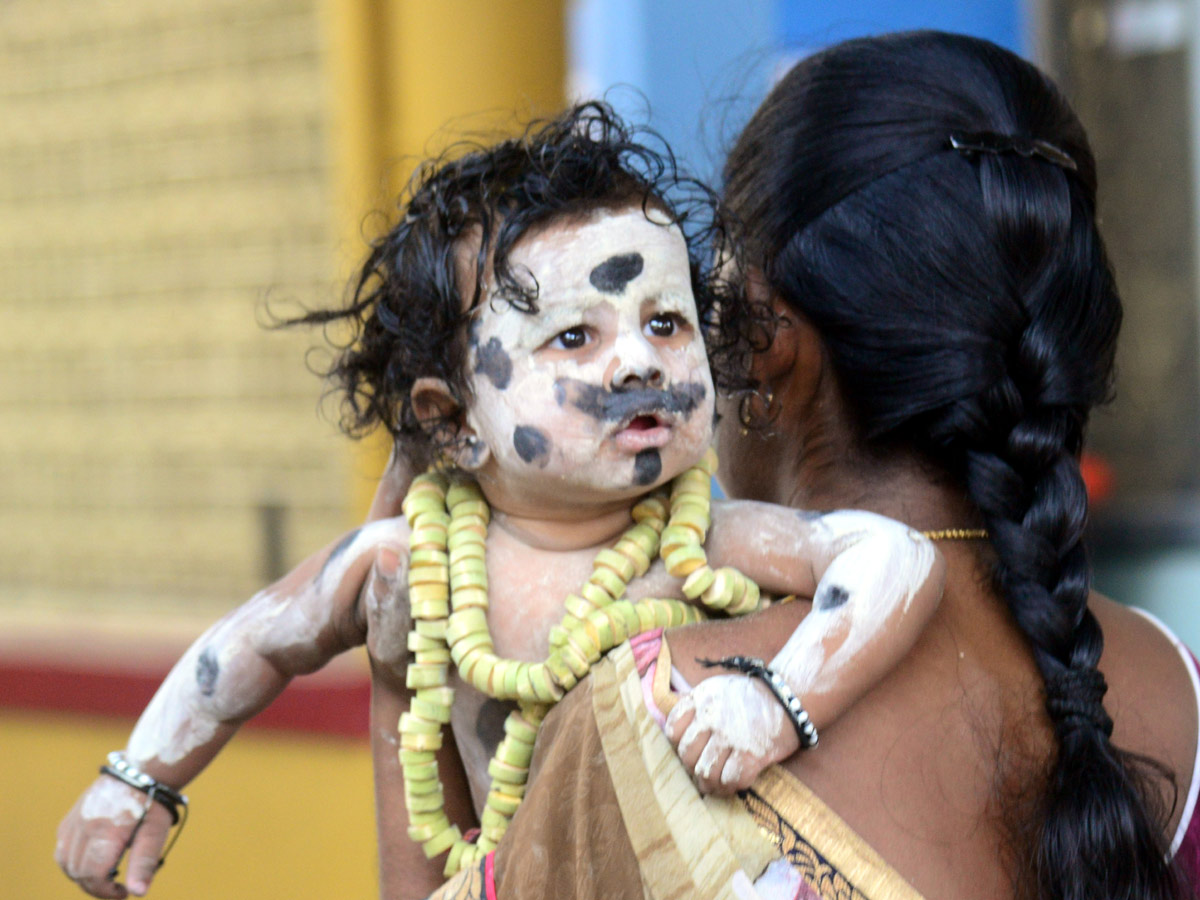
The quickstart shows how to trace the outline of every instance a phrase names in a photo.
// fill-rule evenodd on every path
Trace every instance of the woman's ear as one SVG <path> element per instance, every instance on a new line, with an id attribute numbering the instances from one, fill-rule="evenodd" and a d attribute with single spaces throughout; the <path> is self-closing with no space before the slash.
<path id="1" fill-rule="evenodd" d="M 468 471 L 476 471 L 486 463 L 490 455 L 490 449 L 467 422 L 462 407 L 445 381 L 431 376 L 415 379 L 410 395 L 415 416 L 434 444 L 435 450 L 448 457 L 459 467 Z"/>
<path id="2" fill-rule="evenodd" d="M 748 301 L 766 306 L 775 317 L 769 346 L 753 355 L 751 374 L 766 390 L 765 404 L 768 418 L 785 411 L 774 408 L 777 402 L 795 406 L 798 411 L 811 404 L 820 383 L 825 361 L 823 345 L 819 333 L 803 314 L 795 310 L 767 281 L 761 270 L 751 268 L 747 271 L 744 290 Z"/>

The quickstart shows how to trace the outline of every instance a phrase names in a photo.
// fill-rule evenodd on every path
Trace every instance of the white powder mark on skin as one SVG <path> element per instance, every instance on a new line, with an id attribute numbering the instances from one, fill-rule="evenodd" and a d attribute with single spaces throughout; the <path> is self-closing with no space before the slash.
<path id="1" fill-rule="evenodd" d="M 872 513 L 860 511 L 840 511 L 808 517 L 767 504 L 739 501 L 715 504 L 711 559 L 739 567 L 748 551 L 755 565 L 747 572 L 766 590 L 815 597 L 817 603 L 772 663 L 799 695 L 833 689 L 866 646 L 872 645 L 871 654 L 879 659 L 890 651 L 889 634 L 912 613 L 912 601 L 931 574 L 937 555 L 932 543 L 900 523 Z M 835 588 L 846 596 L 845 602 L 822 608 L 820 601 Z M 745 534 L 755 534 L 755 548 L 746 548 Z"/>
<path id="2" fill-rule="evenodd" d="M 743 570 L 766 590 L 814 597 L 814 607 L 798 626 L 771 664 L 801 699 L 826 694 L 834 700 L 830 711 L 845 708 L 904 652 L 939 596 L 931 575 L 938 558 L 932 543 L 902 524 L 871 513 L 849 510 L 814 516 L 766 504 L 736 501 L 714 504 L 714 526 L 710 539 L 710 565 L 732 565 Z M 790 742 L 790 726 L 778 701 L 758 682 L 741 676 L 720 676 L 705 680 L 673 710 L 669 723 L 695 708 L 696 716 L 683 738 L 691 746 L 708 730 L 713 736 L 701 753 L 705 778 L 711 776 L 716 754 L 724 747 L 732 751 L 720 775 L 723 785 L 739 783 L 780 757 Z M 919 593 L 923 602 L 913 606 Z"/>
<path id="3" fill-rule="evenodd" d="M 331 598 L 350 570 L 363 554 L 384 547 L 400 556 L 407 556 L 406 541 L 402 544 L 399 538 L 407 536 L 407 526 L 396 519 L 386 519 L 370 523 L 361 528 L 351 543 L 328 561 L 317 579 L 306 583 L 292 595 L 268 598 L 250 635 L 256 651 L 263 656 L 284 655 L 296 657 L 298 668 L 309 670 L 324 660 L 314 659 L 310 665 L 299 660 L 306 652 L 314 654 L 321 631 L 329 626 L 331 619 Z M 372 590 L 367 593 L 368 603 L 379 589 L 381 597 L 395 599 L 406 604 L 406 596 L 393 597 L 373 570 L 370 576 Z"/>
<path id="4" fill-rule="evenodd" d="M 363 527 L 352 542 L 326 564 L 325 569 L 314 582 L 307 577 L 296 591 L 263 590 L 207 630 L 175 665 L 136 724 L 128 746 L 130 760 L 136 764 L 155 759 L 171 766 L 212 740 L 221 724 L 236 721 L 256 711 L 277 689 L 281 673 L 266 662 L 267 658 L 286 659 L 291 672 L 312 671 L 328 660 L 318 641 L 324 629 L 332 627 L 335 591 L 358 558 L 381 544 L 396 545 L 399 520 L 382 520 Z M 197 683 L 197 663 L 202 653 L 208 653 L 215 664 L 216 674 L 211 694 L 206 695 Z"/>
<path id="5" fill-rule="evenodd" d="M 797 694 L 832 691 L 847 668 L 869 642 L 887 638 L 910 609 L 915 594 L 930 576 L 936 556 L 932 543 L 907 527 L 868 512 L 842 511 L 821 517 L 814 531 L 825 538 L 835 556 L 818 583 L 814 611 L 803 620 L 772 663 Z M 822 590 L 834 585 L 849 595 L 843 604 L 825 610 L 819 606 Z"/>
<path id="6" fill-rule="evenodd" d="M 666 390 L 702 387 L 705 396 L 688 417 L 680 413 L 671 424 L 671 440 L 661 449 L 661 481 L 698 460 L 711 440 L 714 393 L 691 287 L 686 245 L 678 228 L 649 221 L 640 207 L 615 213 L 599 212 L 578 223 L 565 224 L 532 233 L 515 246 L 508 261 L 518 280 L 536 279 L 538 313 L 529 316 L 502 301 L 490 302 L 497 289 L 493 276 L 476 315 L 473 339 L 479 345 L 501 349 L 512 366 L 503 387 L 496 386 L 490 374 L 468 369 L 474 400 L 467 412 L 467 423 L 492 453 L 478 477 L 486 494 L 494 487 L 528 502 L 564 501 L 563 487 L 574 486 L 582 490 L 572 500 L 603 495 L 611 502 L 613 490 L 629 491 L 634 488 L 634 453 L 621 450 L 612 438 L 622 423 L 607 421 L 575 406 L 564 396 L 562 384 L 578 383 L 603 391 L 617 374 L 647 378 L 656 371 L 655 386 Z M 589 282 L 594 268 L 612 258 L 633 253 L 641 255 L 645 268 L 619 292 L 604 292 Z M 522 460 L 513 436 L 518 427 L 535 429 L 547 438 L 544 457 Z M 647 327 L 651 316 L 677 319 L 676 341 L 653 337 Z M 554 343 L 555 337 L 572 328 L 587 336 L 583 345 L 569 348 Z"/>
<path id="7" fill-rule="evenodd" d="M 383 519 L 364 525 L 358 532 L 353 541 L 334 558 L 329 560 L 318 578 L 297 594 L 297 599 L 302 601 L 308 597 L 322 595 L 328 596 L 333 590 L 327 586 L 340 584 L 349 569 L 361 554 L 374 547 L 386 545 L 396 548 L 397 552 L 403 552 L 406 544 L 401 544 L 397 538 L 400 519 Z M 408 532 L 404 530 L 402 534 L 406 537 Z"/>
<path id="8" fill-rule="evenodd" d="M 695 774 L 700 777 L 706 779 L 711 778 L 712 772 L 718 761 L 721 754 L 721 749 L 716 741 L 709 741 L 702 751 L 697 761 L 695 769 Z"/>
<path id="9" fill-rule="evenodd" d="M 742 760 L 742 755 L 735 753 L 731 753 L 722 771 L 721 780 L 722 784 L 727 785 L 735 784 L 741 780 L 743 771 Z"/>
<path id="10" fill-rule="evenodd" d="M 99 819 L 107 819 L 122 825 L 132 824 L 142 815 L 147 798 L 115 779 L 110 778 L 99 782 L 85 794 L 79 814 L 86 820 Z"/>
<path id="11" fill-rule="evenodd" d="M 199 706 L 200 695 L 195 683 L 196 662 L 207 641 L 203 638 L 190 648 L 171 671 L 139 719 L 129 740 L 128 753 L 130 760 L 136 765 L 154 758 L 170 765 L 183 759 L 188 753 L 212 739 L 218 723 Z M 206 633 L 205 637 L 214 636 L 217 625 Z"/>
<path id="12" fill-rule="evenodd" d="M 713 733 L 702 755 L 710 751 L 718 755 L 724 748 L 758 759 L 765 759 L 775 745 L 784 725 L 782 710 L 774 698 L 757 689 L 752 679 L 738 675 L 720 675 L 704 680 L 678 702 L 668 718 L 668 730 L 691 709 L 696 714 L 679 741 L 678 753 L 684 756 L 705 731 Z M 715 755 L 708 765 L 715 764 Z"/>

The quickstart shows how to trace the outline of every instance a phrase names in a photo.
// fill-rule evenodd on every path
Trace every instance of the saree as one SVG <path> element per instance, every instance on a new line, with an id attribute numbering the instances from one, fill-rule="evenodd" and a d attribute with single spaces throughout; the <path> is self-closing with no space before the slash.
<path id="1" fill-rule="evenodd" d="M 749 790 L 733 798 L 701 797 L 649 709 L 633 651 L 627 644 L 615 649 L 547 716 L 537 741 L 527 794 L 499 847 L 476 867 L 462 871 L 432 896 L 438 900 L 530 900 L 534 898 L 701 900 L 920 900 L 920 895 L 834 813 L 793 776 L 777 766 L 766 770 Z"/>

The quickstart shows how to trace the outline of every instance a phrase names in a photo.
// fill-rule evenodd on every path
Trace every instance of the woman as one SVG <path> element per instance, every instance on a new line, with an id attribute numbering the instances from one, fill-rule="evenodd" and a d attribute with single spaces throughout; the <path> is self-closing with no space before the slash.
<path id="1" fill-rule="evenodd" d="M 821 736 L 820 746 L 786 760 L 766 800 L 777 829 L 752 808 L 760 832 L 773 830 L 789 868 L 745 845 L 744 808 L 763 800 L 758 784 L 736 808 L 681 795 L 669 753 L 612 761 L 630 749 L 613 738 L 626 724 L 644 746 L 659 739 L 632 684 L 642 672 L 652 714 L 661 711 L 667 655 L 656 645 L 618 659 L 555 709 L 526 801 L 495 857 L 474 878 L 501 896 L 744 895 L 754 878 L 762 896 L 847 896 L 1157 898 L 1192 896 L 1198 833 L 1188 830 L 1195 799 L 1197 720 L 1194 662 L 1150 619 L 1091 593 L 1082 536 L 1088 506 L 1077 463 L 1088 413 L 1109 395 L 1120 305 L 1095 222 L 1095 168 L 1082 127 L 1053 85 L 1033 67 L 987 41 L 925 32 L 846 42 L 800 63 L 777 85 L 742 133 L 726 164 L 726 193 L 742 294 L 774 314 L 770 344 L 751 359 L 761 392 L 726 415 L 721 426 L 722 484 L 731 495 L 817 509 L 866 508 L 942 536 L 949 573 L 943 603 L 906 661 Z M 697 660 L 740 654 L 769 659 L 807 609 L 798 603 L 777 606 L 754 618 L 673 631 L 664 640 L 678 677 L 692 685 L 713 673 Z M 677 742 L 689 719 L 685 711 L 666 721 Z M 687 827 L 671 823 L 686 808 Z"/>

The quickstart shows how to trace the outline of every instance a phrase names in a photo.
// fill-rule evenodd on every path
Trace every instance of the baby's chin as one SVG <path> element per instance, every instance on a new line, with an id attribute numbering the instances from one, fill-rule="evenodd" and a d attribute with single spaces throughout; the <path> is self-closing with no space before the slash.
<path id="1" fill-rule="evenodd" d="M 626 447 L 617 441 L 574 447 L 568 442 L 559 441 L 543 465 L 526 462 L 509 453 L 492 468 L 490 479 L 512 496 L 569 503 L 601 502 L 623 497 L 636 497 L 667 483 L 701 461 L 711 442 L 711 428 L 675 435 L 664 445 L 656 446 L 654 440 L 640 447 L 635 444 Z"/>

